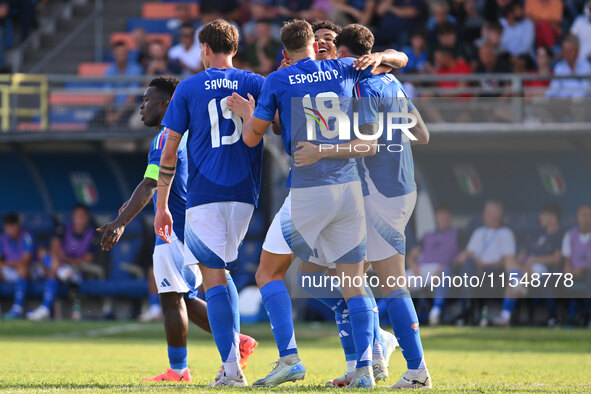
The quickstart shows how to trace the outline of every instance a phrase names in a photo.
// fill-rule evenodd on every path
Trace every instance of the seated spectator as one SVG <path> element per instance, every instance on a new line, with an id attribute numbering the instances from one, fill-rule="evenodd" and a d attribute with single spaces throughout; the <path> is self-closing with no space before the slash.
<path id="1" fill-rule="evenodd" d="M 189 24 L 181 26 L 180 33 L 180 43 L 174 46 L 168 51 L 168 55 L 170 62 L 175 64 L 176 68 L 180 69 L 180 73 L 183 77 L 187 77 L 197 73 L 203 68 L 201 60 L 201 52 L 199 44 L 195 40 L 195 30 L 193 26 Z"/>
<path id="2" fill-rule="evenodd" d="M 139 27 L 134 29 L 131 33 L 131 35 L 135 43 L 136 50 L 130 51 L 131 60 L 139 65 L 143 68 L 147 67 L 147 63 L 149 55 L 149 49 L 148 34 L 144 28 Z"/>
<path id="3" fill-rule="evenodd" d="M 427 34 L 425 30 L 421 29 L 416 29 L 410 37 L 410 46 L 404 48 L 403 52 L 408 56 L 408 62 L 405 68 L 401 69 L 400 72 L 423 72 L 425 71 L 428 59 L 427 44 Z"/>
<path id="4" fill-rule="evenodd" d="M 570 29 L 570 33 L 578 38 L 580 46 L 579 51 L 579 60 L 584 59 L 589 59 L 591 55 L 591 0 L 589 0 L 585 6 L 584 14 L 577 17 L 573 23 Z"/>
<path id="5" fill-rule="evenodd" d="M 503 28 L 501 24 L 497 21 L 491 22 L 485 22 L 482 29 L 482 37 L 475 41 L 476 46 L 479 47 L 486 43 L 492 46 L 497 57 L 502 56 L 510 57 L 506 50 L 502 47 L 501 41 L 503 33 Z"/>
<path id="6" fill-rule="evenodd" d="M 439 48 L 434 52 L 435 74 L 442 75 L 455 74 L 470 74 L 472 71 L 469 65 L 464 60 L 456 58 L 451 50 L 447 48 Z M 459 88 L 468 86 L 467 82 L 460 82 L 452 80 L 446 81 L 438 81 L 435 85 L 441 88 Z"/>
<path id="7" fill-rule="evenodd" d="M 148 64 L 145 71 L 145 75 L 157 75 L 174 74 L 182 72 L 176 63 L 169 64 L 169 61 L 166 47 L 162 41 L 155 40 L 149 43 L 149 51 Z"/>
<path id="8" fill-rule="evenodd" d="M 272 20 L 273 14 L 268 0 L 257 0 L 249 2 L 250 19 L 242 25 L 241 34 L 246 42 L 249 43 L 256 40 L 256 25 L 258 20 Z M 276 23 L 272 22 L 272 37 L 278 41 L 280 36 L 279 34 L 280 28 Z M 309 20 L 312 18 L 307 18 L 305 19 Z"/>
<path id="9" fill-rule="evenodd" d="M 142 69 L 137 63 L 129 60 L 129 50 L 127 46 L 123 41 L 115 42 L 112 46 L 112 52 L 114 63 L 109 66 L 104 75 L 108 77 L 123 76 L 142 76 Z M 106 109 L 104 116 L 104 121 L 107 126 L 113 126 L 124 123 L 129 115 L 135 108 L 135 103 L 138 96 L 131 94 L 120 93 L 115 95 L 112 107 Z M 107 85 L 108 88 L 139 88 L 139 83 L 121 82 L 113 82 L 109 81 Z"/>
<path id="10" fill-rule="evenodd" d="M 481 277 L 484 273 L 488 274 L 492 273 L 495 277 L 505 272 L 506 267 L 515 267 L 516 244 L 513 232 L 507 227 L 503 225 L 504 208 L 500 202 L 494 201 L 488 201 L 485 205 L 483 213 L 483 218 L 484 226 L 477 228 L 470 237 L 467 247 L 458 257 L 457 261 L 461 266 L 462 274 Z M 481 310 L 480 325 L 484 327 L 489 325 L 487 313 L 486 299 Z"/>
<path id="11" fill-rule="evenodd" d="M 427 20 L 426 27 L 429 34 L 429 40 L 431 45 L 435 45 L 438 41 L 438 28 L 443 25 L 446 24 L 452 25 L 455 31 L 456 25 L 456 21 L 454 17 L 449 14 L 449 3 L 445 0 L 434 0 L 430 2 L 431 17 Z"/>
<path id="12" fill-rule="evenodd" d="M 376 0 L 332 0 L 333 6 L 333 13 L 330 19 L 338 25 L 345 26 L 352 23 L 356 23 L 364 25 L 369 25 L 373 17 L 376 6 Z"/>
<path id="13" fill-rule="evenodd" d="M 170 30 L 174 31 L 173 36 L 174 43 L 177 44 L 181 42 L 181 31 L 184 26 L 188 25 L 194 28 L 198 27 L 198 22 L 194 20 L 189 3 L 178 3 L 175 8 L 176 14 L 176 18 L 172 19 L 168 22 L 167 26 Z M 197 5 L 197 17 L 199 14 L 200 2 L 192 2 Z M 194 38 L 197 40 L 197 37 Z"/>
<path id="14" fill-rule="evenodd" d="M 468 43 L 472 43 L 480 36 L 483 24 L 483 19 L 478 11 L 476 0 L 464 0 L 461 4 L 461 13 L 459 17 L 458 25 L 460 26 L 460 35 L 463 40 Z"/>
<path id="15" fill-rule="evenodd" d="M 473 50 L 465 42 L 458 40 L 456 28 L 453 24 L 446 22 L 437 26 L 437 48 L 446 48 L 451 50 L 456 58 L 468 61 L 473 57 Z"/>
<path id="16" fill-rule="evenodd" d="M 506 73 L 511 72 L 511 66 L 507 63 L 501 60 L 501 61 L 496 57 L 492 45 L 487 43 L 480 46 L 478 51 L 479 57 L 475 72 L 480 74 L 499 73 Z M 510 92 L 505 92 L 501 89 L 507 85 L 506 81 L 502 81 L 498 79 L 487 78 L 485 79 L 480 79 L 480 86 L 483 92 L 479 95 L 482 97 L 497 97 L 510 95 Z"/>
<path id="17" fill-rule="evenodd" d="M 561 251 L 562 234 L 560 232 L 560 219 L 562 211 L 560 207 L 556 204 L 547 204 L 540 210 L 539 217 L 540 230 L 535 233 L 528 236 L 524 248 L 521 249 L 518 255 L 517 260 L 521 267 L 520 274 L 526 273 L 531 279 L 531 274 L 539 274 L 557 272 L 561 272 L 560 262 L 562 262 Z M 543 293 L 549 313 L 548 325 L 553 326 L 557 325 L 556 303 L 552 291 L 554 288 L 554 282 L 550 286 L 546 286 L 542 289 Z M 515 300 L 507 299 L 504 304 L 504 308 L 495 324 L 505 326 L 509 325 L 512 313 L 515 306 Z"/>
<path id="18" fill-rule="evenodd" d="M 591 206 L 585 205 L 580 207 L 577 213 L 577 225 L 566 233 L 563 239 L 562 246 L 562 254 L 565 259 L 565 263 L 564 272 L 573 275 L 574 286 L 572 290 L 577 291 L 584 288 L 584 295 L 583 308 L 581 317 L 588 320 L 591 304 Z M 567 321 L 569 325 L 573 325 L 576 319 L 577 303 L 577 299 L 572 299 L 570 302 Z M 591 320 L 588 325 L 591 329 Z"/>
<path id="19" fill-rule="evenodd" d="M 3 233 L 0 239 L 0 278 L 2 281 L 15 283 L 14 299 L 12 307 L 4 316 L 5 319 L 13 319 L 21 317 L 23 314 L 30 266 L 34 251 L 32 236 L 23 229 L 17 214 L 11 213 L 4 216 L 3 221 Z"/>
<path id="20" fill-rule="evenodd" d="M 515 62 L 514 72 L 519 72 L 521 73 L 526 72 L 550 76 L 552 73 L 551 63 L 553 56 L 551 49 L 546 47 L 538 47 L 536 50 L 536 61 L 529 68 L 527 62 L 531 59 L 526 55 L 517 58 Z M 529 88 L 544 88 L 550 86 L 550 79 L 545 79 L 541 80 L 530 80 L 524 82 L 524 87 Z M 535 91 L 531 95 L 538 95 Z M 523 67 L 521 67 L 521 63 L 523 63 Z M 531 96 L 527 92 L 526 95 Z M 519 60 L 523 58 L 523 61 Z"/>
<path id="21" fill-rule="evenodd" d="M 376 45 L 383 47 L 403 47 L 409 43 L 410 34 L 416 27 L 420 25 L 425 13 L 425 2 L 422 0 L 380 0 L 375 12 L 379 18 L 379 24 L 376 33 Z"/>
<path id="22" fill-rule="evenodd" d="M 533 21 L 535 27 L 536 45 L 539 46 L 553 47 L 556 43 L 557 39 L 562 35 L 563 4 L 561 0 L 525 0 L 525 15 Z"/>
<path id="23" fill-rule="evenodd" d="M 408 259 L 409 275 L 419 276 L 425 279 L 428 273 L 431 277 L 439 275 L 444 271 L 446 275 L 450 276 L 452 272 L 452 267 L 460 251 L 459 246 L 459 233 L 457 229 L 451 227 L 452 215 L 451 207 L 444 205 L 436 207 L 435 216 L 437 229 L 424 235 L 421 245 L 413 248 L 409 254 Z M 439 324 L 441 314 L 445 301 L 446 288 L 438 287 L 435 291 L 433 305 L 429 313 L 429 324 L 434 325 Z"/>
<path id="24" fill-rule="evenodd" d="M 533 51 L 535 40 L 535 30 L 533 22 L 526 18 L 521 4 L 517 1 L 513 1 L 502 12 L 503 17 L 499 20 L 503 27 L 503 32 L 501 40 L 502 46 L 513 56 L 517 56 L 523 54 L 528 54 L 533 55 Z"/>
<path id="25" fill-rule="evenodd" d="M 553 74 L 557 76 L 570 76 L 587 75 L 591 74 L 591 64 L 585 59 L 579 57 L 579 40 L 574 36 L 567 36 L 562 43 L 562 55 L 563 59 L 554 65 Z M 545 95 L 549 97 L 584 97 L 590 95 L 589 89 L 591 88 L 591 83 L 587 80 L 579 78 L 571 78 L 569 79 L 553 79 L 550 84 L 550 88 Z"/>
<path id="26" fill-rule="evenodd" d="M 257 22 L 256 28 L 257 38 L 254 42 L 249 43 L 246 48 L 246 60 L 249 67 L 255 72 L 265 76 L 276 69 L 276 57 L 281 45 L 279 42 L 272 37 L 272 24 L 270 20 L 261 20 Z"/>
<path id="27" fill-rule="evenodd" d="M 502 11 L 514 0 L 484 0 L 483 16 L 486 21 L 498 21 L 502 16 Z"/>
<path id="28" fill-rule="evenodd" d="M 310 9 L 313 4 L 313 0 L 300 0 L 296 1 L 290 0 L 275 0 L 274 2 L 278 13 L 281 18 L 287 19 L 300 18 L 302 13 Z"/>
<path id="29" fill-rule="evenodd" d="M 58 289 L 58 281 L 80 284 L 84 273 L 100 277 L 104 275 L 101 269 L 94 264 L 97 240 L 95 228 L 92 224 L 89 209 L 82 205 L 76 205 L 71 212 L 71 221 L 58 231 L 58 235 L 52 239 L 49 251 L 44 253 L 40 257 L 44 264 L 47 278 L 44 289 L 42 302 L 40 306 L 27 314 L 27 319 L 36 321 L 49 318 Z"/>

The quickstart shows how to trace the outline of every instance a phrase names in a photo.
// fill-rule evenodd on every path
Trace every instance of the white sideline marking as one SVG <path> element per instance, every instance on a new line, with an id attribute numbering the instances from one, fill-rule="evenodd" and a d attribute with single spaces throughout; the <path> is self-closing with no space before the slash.
<path id="1" fill-rule="evenodd" d="M 58 338 L 77 337 L 86 337 L 93 338 L 97 337 L 106 336 L 117 335 L 122 333 L 133 332 L 148 330 L 152 327 L 148 324 L 138 323 L 133 323 L 135 324 L 118 325 L 102 328 L 84 331 L 76 331 L 64 333 L 58 333 L 53 336 Z"/>

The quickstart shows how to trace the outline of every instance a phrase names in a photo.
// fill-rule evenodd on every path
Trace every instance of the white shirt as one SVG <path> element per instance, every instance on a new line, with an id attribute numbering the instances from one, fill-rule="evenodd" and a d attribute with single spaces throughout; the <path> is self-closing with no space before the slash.
<path id="1" fill-rule="evenodd" d="M 516 242 L 512 231 L 506 227 L 502 227 L 494 229 L 484 226 L 475 230 L 471 236 L 468 244 L 467 249 L 475 254 L 475 256 L 485 264 L 497 263 L 503 258 L 507 256 L 513 256 L 516 252 Z"/>
<path id="2" fill-rule="evenodd" d="M 570 32 L 578 38 L 580 47 L 579 48 L 579 60 L 584 59 L 591 56 L 591 17 L 586 15 L 581 15 L 575 19 L 571 27 Z"/>
<path id="3" fill-rule="evenodd" d="M 505 18 L 501 18 L 500 22 L 503 27 L 503 31 L 501 39 L 501 46 L 507 50 L 512 55 L 517 56 L 523 54 L 528 54 L 533 55 L 533 51 L 535 38 L 535 27 L 531 20 L 525 18 L 511 26 Z"/>
<path id="4" fill-rule="evenodd" d="M 181 44 L 177 44 L 170 49 L 168 55 L 171 60 L 179 60 L 192 69 L 199 69 L 201 62 L 200 49 L 199 45 L 194 44 L 189 50 L 185 50 L 185 47 Z"/>
<path id="5" fill-rule="evenodd" d="M 552 79 L 549 90 L 546 92 L 546 96 L 551 97 L 583 97 L 591 95 L 591 82 L 587 79 Z M 575 70 L 573 71 L 565 60 L 558 62 L 554 67 L 554 74 L 558 76 L 566 76 L 587 75 L 591 74 L 591 64 L 585 59 L 578 58 L 575 66 Z"/>
<path id="6" fill-rule="evenodd" d="M 562 255 L 565 257 L 569 258 L 571 255 L 571 232 L 570 230 L 564 235 L 562 243 Z M 584 244 L 588 243 L 591 239 L 591 231 L 590 233 L 584 234 L 579 234 L 579 241 Z"/>

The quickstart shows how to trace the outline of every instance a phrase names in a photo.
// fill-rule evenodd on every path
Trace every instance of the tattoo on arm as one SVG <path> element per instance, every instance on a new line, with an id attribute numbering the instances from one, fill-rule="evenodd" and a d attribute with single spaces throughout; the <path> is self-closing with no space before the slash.
<path id="1" fill-rule="evenodd" d="M 161 187 L 161 186 L 166 187 L 170 185 L 175 174 L 173 170 L 173 172 L 166 172 L 161 169 L 159 172 L 159 181 L 158 186 Z M 167 167 L 163 167 L 161 168 L 165 168 Z"/>
<path id="2" fill-rule="evenodd" d="M 174 173 L 176 170 L 176 166 L 174 167 L 160 166 L 160 169 L 163 170 L 167 171 L 168 172 L 172 172 L 174 175 Z M 162 173 L 162 171 L 159 172 Z"/>

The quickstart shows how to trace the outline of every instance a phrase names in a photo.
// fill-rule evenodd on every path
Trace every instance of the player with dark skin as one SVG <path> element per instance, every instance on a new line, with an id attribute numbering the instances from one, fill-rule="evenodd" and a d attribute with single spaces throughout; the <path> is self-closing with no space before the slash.
<path id="1" fill-rule="evenodd" d="M 163 311 L 166 336 L 169 346 L 182 347 L 186 346 L 186 339 L 188 328 L 187 317 L 195 324 L 205 331 L 211 333 L 207 313 L 206 302 L 198 298 L 190 299 L 185 299 L 182 293 L 169 292 L 160 294 L 160 300 Z M 103 233 L 100 245 L 103 251 L 109 251 L 120 239 L 124 232 L 127 225 L 150 203 L 157 188 L 157 181 L 146 177 L 138 185 L 129 200 L 123 204 L 116 219 L 104 225 L 96 230 Z M 162 128 L 161 123 L 171 99 L 166 93 L 154 86 L 150 86 L 145 90 L 140 108 L 141 119 L 145 125 L 158 131 Z"/>

